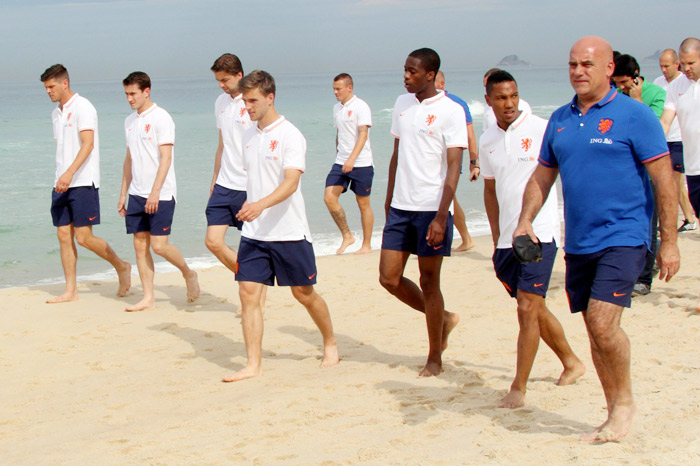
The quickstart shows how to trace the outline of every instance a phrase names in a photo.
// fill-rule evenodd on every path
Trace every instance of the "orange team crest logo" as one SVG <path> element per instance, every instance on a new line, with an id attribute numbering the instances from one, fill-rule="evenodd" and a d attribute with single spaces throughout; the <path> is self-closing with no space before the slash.
<path id="1" fill-rule="evenodd" d="M 352 113 L 352 110 L 348 110 L 347 112 L 347 116 L 350 117 L 351 117 Z"/>
<path id="2" fill-rule="evenodd" d="M 269 145 L 270 152 L 274 152 L 278 145 L 278 141 L 276 140 L 272 140 Z"/>
<path id="3" fill-rule="evenodd" d="M 150 124 L 146 124 L 144 128 L 146 133 L 149 133 L 150 129 L 151 129 L 151 125 Z"/>
<path id="4" fill-rule="evenodd" d="M 426 119 L 426 125 L 429 126 L 434 123 L 435 119 L 436 121 L 436 116 L 431 114 L 429 114 Z"/>
<path id="5" fill-rule="evenodd" d="M 240 111 L 240 115 L 238 116 L 243 117 L 246 112 L 246 108 L 245 107 L 241 107 Z"/>
<path id="6" fill-rule="evenodd" d="M 605 134 L 606 133 L 611 129 L 613 125 L 613 121 L 609 119 L 601 119 L 598 125 L 598 130 L 601 134 Z"/>
<path id="7" fill-rule="evenodd" d="M 522 149 L 526 152 L 531 148 L 532 144 L 532 140 L 531 138 L 521 139 L 521 145 Z"/>

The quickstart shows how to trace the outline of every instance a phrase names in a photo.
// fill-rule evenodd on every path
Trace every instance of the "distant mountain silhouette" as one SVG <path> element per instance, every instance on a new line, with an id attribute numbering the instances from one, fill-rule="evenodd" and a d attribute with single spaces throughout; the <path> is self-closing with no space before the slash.
<path id="1" fill-rule="evenodd" d="M 501 59 L 497 65 L 498 67 L 517 66 L 528 66 L 532 65 L 528 62 L 520 59 L 517 55 L 513 54 L 514 55 L 508 55 Z"/>
<path id="2" fill-rule="evenodd" d="M 645 58 L 644 57 L 644 61 L 653 61 L 657 62 L 660 56 L 663 51 L 662 49 L 658 49 L 655 53 Z"/>

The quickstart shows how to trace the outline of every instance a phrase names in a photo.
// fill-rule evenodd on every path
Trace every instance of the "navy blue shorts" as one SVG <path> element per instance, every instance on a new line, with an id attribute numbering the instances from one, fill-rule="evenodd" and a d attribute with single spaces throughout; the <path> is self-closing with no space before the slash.
<path id="1" fill-rule="evenodd" d="M 673 170 L 681 173 L 685 173 L 684 169 L 683 146 L 682 140 L 677 142 L 667 142 L 668 147 L 671 159 Z"/>
<path id="2" fill-rule="evenodd" d="M 356 167 L 348 173 L 342 173 L 342 165 L 338 164 L 334 164 L 326 179 L 325 187 L 334 186 L 343 186 L 343 192 L 347 192 L 348 186 L 358 196 L 370 196 L 371 190 L 374 173 L 374 167 L 370 166 L 366 167 Z"/>
<path id="3" fill-rule="evenodd" d="M 241 230 L 244 222 L 239 220 L 235 217 L 245 202 L 248 194 L 244 191 L 232 190 L 216 184 L 215 185 L 207 205 L 206 210 L 207 226 L 218 225 L 224 225 L 233 226 Z"/>
<path id="4" fill-rule="evenodd" d="M 689 200 L 697 218 L 700 214 L 700 175 L 686 175 L 687 186 L 688 190 Z"/>
<path id="5" fill-rule="evenodd" d="M 74 227 L 80 227 L 100 224 L 100 218 L 99 194 L 98 189 L 93 186 L 89 186 L 73 187 L 62 193 L 52 190 L 52 204 L 50 209 L 54 226 L 58 227 L 73 224 Z"/>
<path id="6" fill-rule="evenodd" d="M 571 313 L 585 311 L 591 298 L 625 307 L 630 307 L 633 288 L 645 264 L 648 250 L 645 244 L 637 247 L 610 247 L 591 254 L 565 254 L 566 268 L 566 290 L 569 301 Z"/>
<path id="7" fill-rule="evenodd" d="M 549 283 L 558 248 L 554 242 L 542 243 L 542 253 L 543 257 L 540 262 L 526 263 L 520 263 L 514 255 L 512 248 L 502 249 L 496 249 L 492 258 L 497 278 L 501 281 L 507 291 L 513 298 L 517 297 L 517 291 L 520 290 L 546 297 Z"/>
<path id="8" fill-rule="evenodd" d="M 127 233 L 131 234 L 139 232 L 148 231 L 153 236 L 165 236 L 170 234 L 176 202 L 174 199 L 167 201 L 159 201 L 157 213 L 151 214 L 145 213 L 145 206 L 147 199 L 140 196 L 129 195 L 127 210 L 125 219 Z"/>
<path id="9" fill-rule="evenodd" d="M 453 219 L 452 214 L 448 213 L 444 237 L 441 244 L 429 246 L 426 239 L 429 226 L 435 217 L 436 212 L 424 211 L 408 211 L 392 208 L 389 211 L 383 233 L 381 248 L 386 250 L 407 251 L 420 257 L 435 256 L 450 256 L 453 237 Z"/>
<path id="10" fill-rule="evenodd" d="M 276 276 L 278 286 L 307 286 L 316 284 L 317 272 L 313 247 L 308 240 L 288 241 L 260 241 L 242 237 L 240 242 L 236 267 L 235 280 L 260 283 L 270 286 L 274 286 Z"/>

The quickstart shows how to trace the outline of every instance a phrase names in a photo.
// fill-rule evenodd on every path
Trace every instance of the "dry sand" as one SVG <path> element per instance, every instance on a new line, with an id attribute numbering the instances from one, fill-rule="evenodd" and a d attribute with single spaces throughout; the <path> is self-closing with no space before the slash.
<path id="1" fill-rule="evenodd" d="M 511 410 L 496 408 L 514 376 L 517 323 L 514 300 L 508 297 L 492 272 L 490 238 L 478 238 L 475 250 L 448 258 L 443 265 L 443 289 L 448 309 L 459 313 L 462 319 L 444 356 L 446 373 L 437 378 L 416 378 L 428 352 L 424 318 L 385 292 L 377 282 L 379 254 L 319 258 L 319 291 L 330 306 L 342 358 L 337 368 L 319 369 L 321 339 L 311 320 L 286 288 L 270 288 L 265 323 L 263 377 L 232 384 L 221 383 L 219 378 L 244 367 L 245 352 L 238 311 L 237 287 L 230 272 L 222 267 L 199 271 L 203 295 L 197 303 L 187 304 L 183 279 L 175 273 L 156 276 L 157 310 L 127 314 L 123 308 L 141 299 L 137 276 L 130 296 L 116 299 L 114 281 L 81 283 L 79 302 L 56 305 L 43 304 L 47 298 L 62 291 L 62 285 L 0 290 L 2 324 L 0 332 L 0 464 L 398 464 L 402 465 L 507 464 L 700 464 L 700 388 L 700 315 L 697 311 L 700 234 L 681 234 L 682 268 L 670 283 L 655 283 L 652 295 L 634 299 L 633 308 L 624 313 L 623 326 L 632 341 L 634 391 L 639 408 L 631 434 L 619 444 L 583 445 L 577 438 L 605 420 L 604 398 L 590 358 L 588 343 L 581 317 L 569 314 L 563 284 L 563 252 L 556 261 L 548 302 L 562 323 L 572 346 L 589 370 L 574 386 L 554 386 L 562 367 L 551 351 L 542 343 L 532 373 L 525 408 Z M 412 257 L 407 268 L 409 276 L 417 277 L 417 261 Z"/>

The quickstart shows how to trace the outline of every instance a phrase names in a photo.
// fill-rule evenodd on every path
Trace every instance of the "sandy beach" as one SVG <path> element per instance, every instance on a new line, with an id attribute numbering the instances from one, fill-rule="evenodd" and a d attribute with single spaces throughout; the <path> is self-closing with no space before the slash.
<path id="1" fill-rule="evenodd" d="M 700 315 L 697 311 L 700 235 L 694 232 L 681 235 L 682 267 L 671 283 L 655 282 L 652 294 L 634 299 L 633 307 L 623 314 L 623 326 L 632 341 L 632 376 L 638 411 L 631 434 L 619 444 L 587 445 L 578 436 L 595 428 L 605 417 L 605 401 L 591 359 L 582 317 L 569 314 L 564 288 L 563 251 L 558 255 L 548 298 L 549 306 L 564 326 L 570 344 L 589 369 L 573 386 L 555 387 L 562 366 L 543 342 L 531 375 L 525 408 L 509 410 L 496 407 L 514 376 L 517 327 L 515 304 L 492 273 L 490 237 L 478 237 L 476 249 L 444 260 L 442 283 L 447 307 L 462 317 L 444 356 L 445 373 L 437 378 L 416 378 L 428 352 L 424 318 L 385 292 L 377 282 L 379 253 L 318 258 L 320 292 L 330 307 L 342 359 L 338 367 L 320 370 L 321 338 L 311 320 L 286 288 L 270 288 L 265 319 L 263 377 L 231 384 L 220 383 L 220 378 L 244 367 L 245 351 L 239 317 L 237 289 L 232 274 L 221 266 L 199 271 L 202 296 L 196 303 L 186 303 L 183 279 L 176 273 L 156 275 L 157 310 L 138 313 L 124 313 L 124 307 L 140 300 L 141 290 L 137 275 L 130 296 L 115 298 L 116 282 L 81 282 L 79 302 L 48 306 L 43 301 L 62 290 L 62 285 L 0 289 L 2 328 L 0 335 L 1 394 L 0 447 L 3 464 L 311 464 L 444 465 L 467 464 L 697 464 L 700 460 L 700 358 Z M 409 276 L 417 277 L 417 261 L 412 257 L 407 268 Z"/>

